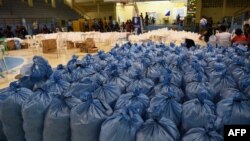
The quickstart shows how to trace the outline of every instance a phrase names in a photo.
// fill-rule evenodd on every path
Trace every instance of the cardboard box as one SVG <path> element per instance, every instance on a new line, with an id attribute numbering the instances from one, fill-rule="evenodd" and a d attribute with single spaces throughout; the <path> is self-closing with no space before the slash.
<path id="1" fill-rule="evenodd" d="M 43 53 L 47 53 L 56 51 L 57 47 L 56 39 L 45 39 L 47 40 L 42 40 L 43 48 Z"/>
<path id="2" fill-rule="evenodd" d="M 22 43 L 21 45 L 21 49 L 27 49 L 28 47 L 28 43 Z"/>
<path id="3" fill-rule="evenodd" d="M 93 38 L 87 38 L 82 44 L 80 47 L 80 52 L 93 53 L 98 51 L 98 48 L 95 47 L 95 43 Z"/>
<path id="4" fill-rule="evenodd" d="M 67 41 L 67 49 L 75 48 L 74 47 L 74 43 L 71 41 Z"/>

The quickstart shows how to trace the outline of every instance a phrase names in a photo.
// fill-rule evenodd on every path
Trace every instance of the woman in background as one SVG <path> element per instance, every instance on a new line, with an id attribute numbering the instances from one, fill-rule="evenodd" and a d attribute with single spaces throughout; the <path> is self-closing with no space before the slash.
<path id="1" fill-rule="evenodd" d="M 248 47 L 250 48 L 250 25 L 249 24 L 245 24 L 244 27 L 244 32 L 246 39 L 248 43 Z"/>
<path id="2" fill-rule="evenodd" d="M 235 32 L 236 36 L 234 38 L 233 36 L 232 43 L 233 43 L 248 44 L 247 40 L 245 36 L 240 28 L 238 28 L 238 30 L 237 28 Z"/>

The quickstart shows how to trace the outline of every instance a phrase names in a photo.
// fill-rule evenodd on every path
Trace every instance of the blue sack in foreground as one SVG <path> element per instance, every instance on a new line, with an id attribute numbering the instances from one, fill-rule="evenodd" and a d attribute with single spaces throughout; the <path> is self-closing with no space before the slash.
<path id="1" fill-rule="evenodd" d="M 153 95 L 161 94 L 164 95 L 168 96 L 168 94 L 173 94 L 174 97 L 176 101 L 181 102 L 182 102 L 184 95 L 183 91 L 180 88 L 175 85 L 171 83 L 172 77 L 171 75 L 165 75 L 161 81 L 161 83 L 160 83 L 154 87 L 154 91 Z"/>
<path id="2" fill-rule="evenodd" d="M 113 107 L 116 101 L 119 97 L 121 95 L 121 91 L 119 86 L 117 84 L 111 83 L 104 83 L 102 80 L 98 79 L 94 82 L 94 85 L 96 85 L 96 89 L 93 93 L 93 97 L 98 99 L 107 103 Z"/>
<path id="3" fill-rule="evenodd" d="M 8 140 L 9 141 L 25 141 L 24 135 L 23 124 L 23 119 L 21 113 L 21 108 L 22 104 L 34 93 L 32 91 L 26 88 L 20 88 L 18 83 L 16 82 L 12 82 L 9 87 L 8 90 L 3 93 L 8 95 L 8 96 L 2 103 L 1 105 L 5 105 L 0 107 L 1 115 L 1 119 L 3 126 L 4 132 Z"/>
<path id="4" fill-rule="evenodd" d="M 58 70 L 56 71 L 52 74 L 50 79 L 46 82 L 47 91 L 49 94 L 60 95 L 64 92 L 68 90 L 70 86 L 70 83 L 62 79 L 62 75 Z"/>
<path id="5" fill-rule="evenodd" d="M 52 73 L 53 72 L 51 67 L 48 62 L 48 61 L 43 58 L 39 56 L 34 56 L 33 59 L 33 65 L 31 69 L 31 72 L 30 77 L 33 78 L 43 79 L 44 78 L 49 78 Z"/>
<path id="6" fill-rule="evenodd" d="M 75 106 L 82 102 L 80 100 L 70 96 L 65 96 L 59 95 L 58 97 L 53 99 L 47 111 L 45 118 L 44 124 L 43 141 L 70 141 L 71 136 L 70 125 L 70 109 Z"/>
<path id="7" fill-rule="evenodd" d="M 1 119 L 1 109 L 0 112 L 0 141 L 7 141 L 7 139 L 4 133 L 3 128 L 2 122 Z M 9 89 L 6 88 L 1 90 L 0 91 L 1 95 L 0 93 L 0 107 L 4 106 L 2 105 L 2 101 L 4 101 L 8 96 L 9 95 L 5 94 L 5 91 Z"/>
<path id="8" fill-rule="evenodd" d="M 136 134 L 137 132 L 140 128 L 143 123 L 143 121 L 140 116 L 137 112 L 135 112 L 129 108 L 125 108 L 115 113 L 110 117 L 104 121 L 102 125 L 101 130 L 99 141 L 135 141 L 136 139 Z"/>
<path id="9" fill-rule="evenodd" d="M 215 121 L 216 116 L 215 115 L 215 105 L 210 101 L 205 98 L 206 97 L 205 93 L 204 96 L 202 93 L 198 95 L 198 98 L 183 103 L 182 120 L 182 128 L 184 131 L 184 132 L 192 128 L 201 127 L 205 127 L 209 124 Z"/>
<path id="10" fill-rule="evenodd" d="M 28 98 L 23 104 L 22 106 L 23 126 L 25 133 L 25 137 L 26 141 L 43 141 L 43 131 L 45 115 L 47 109 L 51 102 L 53 98 L 53 96 L 48 94 L 46 87 L 44 87 L 36 90 L 33 95 Z"/>
<path id="11" fill-rule="evenodd" d="M 117 71 L 119 70 L 113 70 L 112 72 L 106 73 L 110 76 L 109 77 L 107 80 L 107 84 L 108 82 L 117 84 L 120 88 L 122 93 L 125 92 L 126 92 L 126 88 L 128 85 L 130 81 L 130 78 L 124 75 L 122 75 L 124 74 Z"/>
<path id="12" fill-rule="evenodd" d="M 143 115 L 143 114 L 148 106 L 149 106 L 149 98 L 144 94 L 139 90 L 141 89 L 138 89 L 134 92 L 133 92 L 121 95 L 117 101 L 115 106 L 115 110 L 117 110 L 121 109 L 125 107 L 132 107 L 136 108 L 137 112 L 141 115 Z"/>
<path id="13" fill-rule="evenodd" d="M 160 118 L 164 117 L 169 119 L 173 121 L 177 126 L 180 124 L 182 113 L 182 105 L 175 100 L 173 94 L 171 97 L 171 94 L 168 96 L 163 95 L 159 94 L 152 98 L 150 102 L 150 107 L 148 108 L 148 112 L 150 116 L 152 115 L 156 115 L 158 113 Z"/>
<path id="14" fill-rule="evenodd" d="M 198 141 L 224 141 L 223 137 L 215 131 L 212 130 L 212 131 L 207 130 L 203 128 L 193 128 L 189 130 L 188 129 L 188 133 L 187 131 L 182 138 L 182 141 L 195 141 L 193 140 Z"/>
<path id="15" fill-rule="evenodd" d="M 216 122 L 219 129 L 223 127 L 224 124 L 231 125 L 236 124 L 245 125 L 249 125 L 250 123 L 250 103 L 249 98 L 246 97 L 242 94 L 238 94 L 233 97 L 232 97 L 225 99 L 224 99 L 217 103 L 217 107 L 216 112 L 218 117 L 217 118 Z"/>
<path id="16" fill-rule="evenodd" d="M 112 114 L 112 110 L 111 108 L 108 104 L 97 99 L 93 99 L 91 93 L 86 92 L 81 95 L 81 97 L 82 103 L 72 109 L 70 115 L 71 135 L 72 133 L 71 141 L 99 141 L 99 136 L 101 128 L 101 125 L 104 120 Z"/>
<path id="17" fill-rule="evenodd" d="M 137 70 L 132 74 L 131 75 L 131 81 L 126 90 L 128 91 L 126 92 L 133 92 L 138 88 L 140 88 L 143 93 L 148 94 L 153 87 L 154 86 L 154 82 L 151 79 L 147 78 L 144 76 L 142 71 L 141 70 Z"/>
<path id="18" fill-rule="evenodd" d="M 239 81 L 239 86 L 241 91 L 242 91 L 249 96 L 247 97 L 250 97 L 250 72 L 248 75 L 244 75 Z"/>
<path id="19" fill-rule="evenodd" d="M 136 137 L 136 141 L 179 141 L 180 139 L 180 135 L 178 129 L 174 123 L 169 119 L 163 117 L 160 120 L 156 119 L 149 119 L 145 122 L 141 128 L 137 133 Z"/>

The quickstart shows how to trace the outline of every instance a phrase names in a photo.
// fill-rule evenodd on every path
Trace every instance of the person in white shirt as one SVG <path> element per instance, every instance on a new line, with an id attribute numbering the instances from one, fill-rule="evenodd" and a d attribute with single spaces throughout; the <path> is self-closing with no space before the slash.
<path id="1" fill-rule="evenodd" d="M 218 33 L 214 36 L 216 36 L 217 45 L 220 46 L 227 47 L 231 46 L 231 34 L 225 30 L 228 28 L 224 25 L 221 25 L 220 28 L 220 33 Z"/>

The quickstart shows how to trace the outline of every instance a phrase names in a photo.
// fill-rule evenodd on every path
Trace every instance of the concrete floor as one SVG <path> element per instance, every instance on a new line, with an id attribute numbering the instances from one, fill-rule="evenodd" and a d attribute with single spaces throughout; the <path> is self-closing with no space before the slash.
<path id="1" fill-rule="evenodd" d="M 23 49 L 19 50 L 9 51 L 8 56 L 11 56 L 20 57 L 24 59 L 24 63 L 21 65 L 11 70 L 10 70 L 6 73 L 4 73 L 6 78 L 4 79 L 0 79 L 0 89 L 3 88 L 8 87 L 9 83 L 16 80 L 15 77 L 15 76 L 19 74 L 20 70 L 21 67 L 26 64 L 32 61 L 33 56 L 37 55 L 41 56 L 41 55 L 48 60 L 49 64 L 53 67 L 55 67 L 59 64 L 65 64 L 70 60 L 72 55 L 78 55 L 80 59 L 81 58 L 86 55 L 86 53 L 82 53 L 79 48 L 75 48 L 71 49 L 68 49 L 67 52 L 63 51 L 60 54 L 60 56 L 58 56 L 57 52 L 47 53 L 38 52 L 31 49 Z M 106 52 L 110 51 L 112 47 L 112 45 L 100 45 L 98 46 L 99 50 L 102 50 Z"/>

